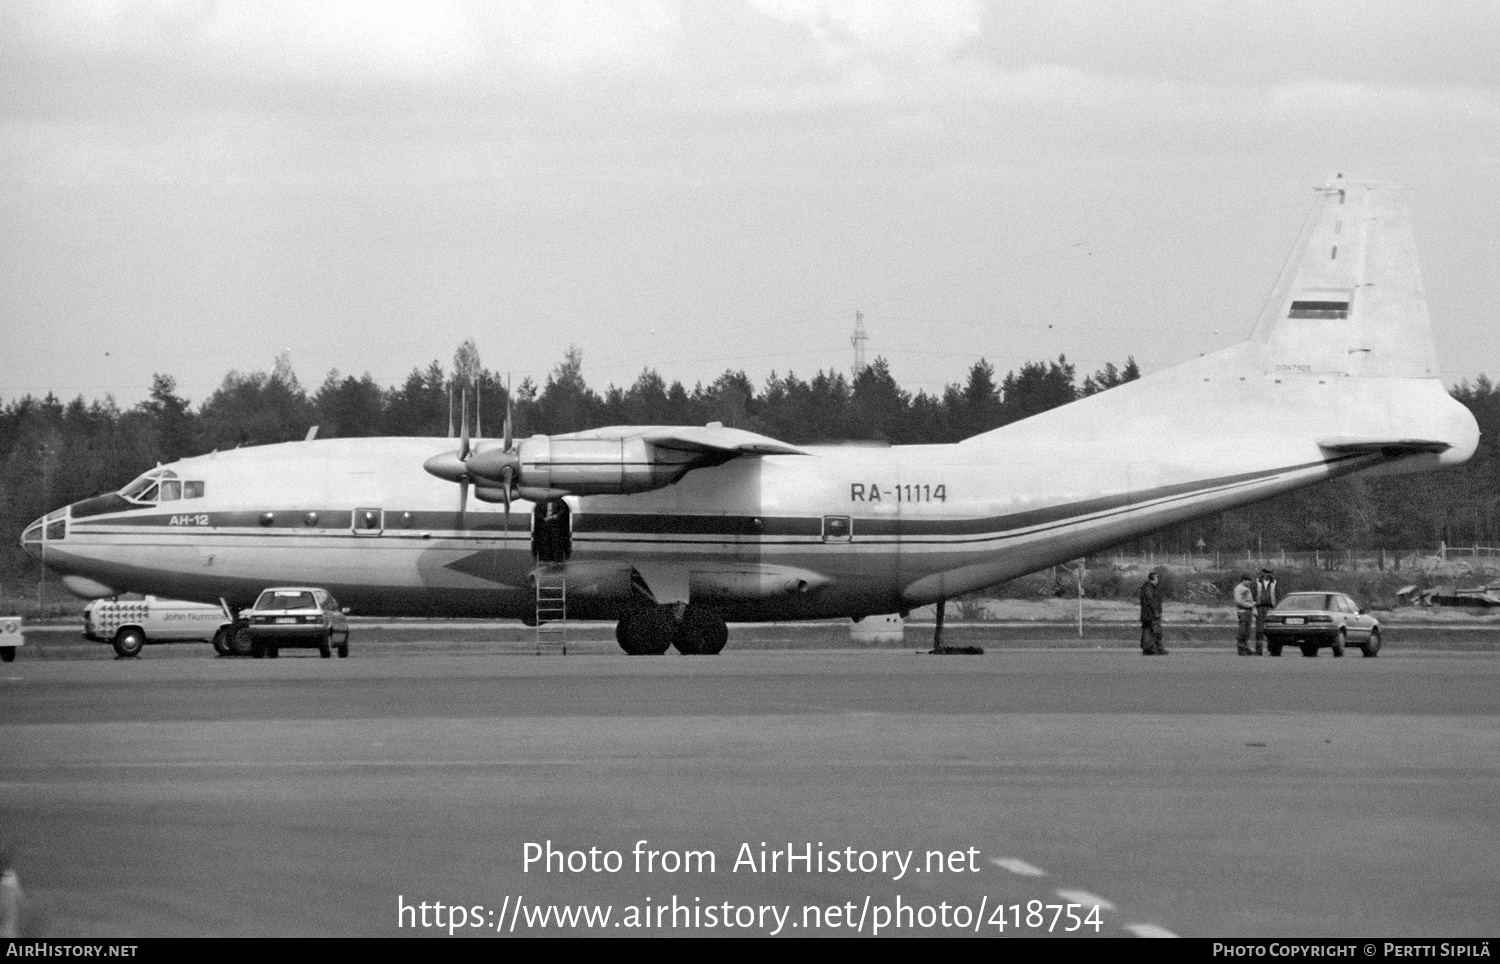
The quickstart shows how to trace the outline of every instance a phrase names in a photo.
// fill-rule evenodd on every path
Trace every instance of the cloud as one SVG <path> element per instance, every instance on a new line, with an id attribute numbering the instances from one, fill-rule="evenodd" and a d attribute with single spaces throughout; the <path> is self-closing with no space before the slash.
<path id="1" fill-rule="evenodd" d="M 456 92 L 474 86 L 499 91 L 518 86 L 670 70 L 680 28 L 680 12 L 674 0 L 508 0 L 502 3 L 455 0 L 111 0 L 53 3 L 46 0 L 13 0 L 0 10 L 0 49 L 67 73 L 90 65 L 109 70 L 144 70 L 158 76 L 191 77 L 207 87 L 227 79 L 329 84 L 344 87 L 404 81 L 445 85 Z"/>
<path id="2" fill-rule="evenodd" d="M 981 6 L 974 0 L 932 0 L 915 4 L 892 0 L 751 0 L 751 5 L 764 14 L 805 29 L 818 45 L 823 62 L 836 65 L 869 56 L 911 61 L 926 61 L 945 58 L 981 33 Z"/>

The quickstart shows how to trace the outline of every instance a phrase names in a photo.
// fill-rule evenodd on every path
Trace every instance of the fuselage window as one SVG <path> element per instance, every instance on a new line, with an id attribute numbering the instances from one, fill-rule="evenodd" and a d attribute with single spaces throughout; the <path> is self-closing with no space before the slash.
<path id="1" fill-rule="evenodd" d="M 160 488 L 159 501 L 163 502 L 179 500 L 182 496 L 182 483 L 174 480 L 172 481 L 163 481 Z"/>
<path id="2" fill-rule="evenodd" d="M 200 498 L 204 496 L 205 486 L 204 481 L 186 481 L 182 483 L 183 485 L 183 497 L 186 499 Z"/>

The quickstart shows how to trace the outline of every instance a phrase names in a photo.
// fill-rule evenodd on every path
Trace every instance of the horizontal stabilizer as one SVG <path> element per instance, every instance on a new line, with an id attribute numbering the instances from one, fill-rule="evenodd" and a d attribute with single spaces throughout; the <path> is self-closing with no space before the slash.
<path id="1" fill-rule="evenodd" d="M 1347 437 L 1334 437 L 1319 440 L 1318 444 L 1323 449 L 1343 454 L 1376 454 L 1392 457 L 1423 453 L 1441 453 L 1452 447 L 1450 443 L 1438 440 L 1416 439 L 1390 439 Z"/>

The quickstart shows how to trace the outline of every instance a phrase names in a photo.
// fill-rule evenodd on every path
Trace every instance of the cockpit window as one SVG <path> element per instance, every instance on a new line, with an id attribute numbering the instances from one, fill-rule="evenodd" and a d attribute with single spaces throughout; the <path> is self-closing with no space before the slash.
<path id="1" fill-rule="evenodd" d="M 138 503 L 152 503 L 174 501 L 185 499 L 202 498 L 205 493 L 205 483 L 201 481 L 179 481 L 177 474 L 169 469 L 156 469 L 138 478 L 120 491 L 120 495 L 129 500 Z"/>
<path id="2" fill-rule="evenodd" d="M 155 479 L 150 476 L 142 476 L 133 482 L 119 493 L 124 497 L 136 501 L 146 501 L 142 497 L 146 490 L 155 486 Z"/>

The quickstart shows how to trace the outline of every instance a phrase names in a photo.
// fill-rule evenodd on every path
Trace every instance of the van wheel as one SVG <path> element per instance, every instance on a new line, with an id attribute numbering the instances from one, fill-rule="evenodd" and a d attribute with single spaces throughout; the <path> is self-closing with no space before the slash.
<path id="1" fill-rule="evenodd" d="M 1361 648 L 1363 655 L 1367 658 L 1374 657 L 1379 653 L 1381 646 L 1381 636 L 1378 628 L 1372 628 L 1368 641 Z"/>
<path id="2" fill-rule="evenodd" d="M 123 658 L 137 657 L 140 653 L 145 641 L 145 637 L 139 630 L 127 628 L 119 631 L 113 641 L 113 647 L 118 655 Z"/>
<path id="3" fill-rule="evenodd" d="M 228 656 L 233 654 L 233 629 L 229 627 L 222 627 L 213 635 L 212 644 L 215 651 L 219 656 Z"/>
<path id="4" fill-rule="evenodd" d="M 330 658 L 332 654 L 332 631 L 330 630 L 318 641 L 318 651 L 321 658 L 326 659 Z"/>

